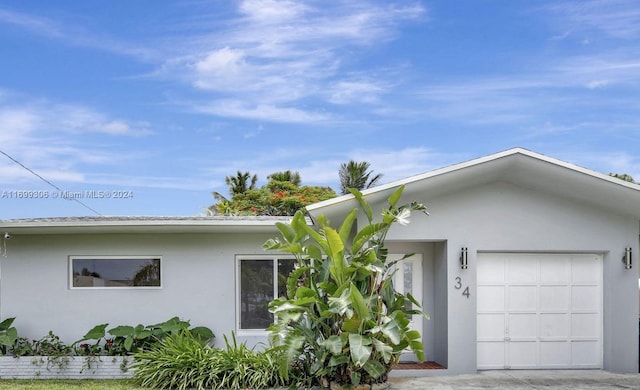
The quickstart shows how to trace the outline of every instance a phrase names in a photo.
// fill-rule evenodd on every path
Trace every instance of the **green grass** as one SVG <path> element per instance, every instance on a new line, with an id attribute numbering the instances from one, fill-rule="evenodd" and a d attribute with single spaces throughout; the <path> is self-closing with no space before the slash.
<path id="1" fill-rule="evenodd" d="M 42 379 L 26 380 L 8 380 L 2 379 L 0 382 L 0 390 L 54 390 L 71 389 L 94 390 L 139 390 L 143 388 L 136 385 L 134 381 L 130 379 L 104 380 L 46 380 Z"/>

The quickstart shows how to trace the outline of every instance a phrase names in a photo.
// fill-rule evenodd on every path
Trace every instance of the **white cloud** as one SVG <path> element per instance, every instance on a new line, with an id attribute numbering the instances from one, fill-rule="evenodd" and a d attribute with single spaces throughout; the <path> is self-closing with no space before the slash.
<path id="1" fill-rule="evenodd" d="M 210 34 L 185 40 L 186 53 L 168 58 L 159 69 L 157 76 L 185 80 L 196 88 L 212 94 L 211 104 L 197 103 L 196 111 L 218 116 L 280 122 L 323 121 L 333 119 L 332 115 L 320 114 L 306 108 L 309 102 L 331 105 L 365 104 L 378 104 L 380 95 L 395 84 L 375 69 L 364 70 L 357 78 L 340 76 L 363 51 L 374 45 L 380 45 L 395 38 L 401 23 L 424 16 L 426 9 L 414 3 L 378 3 L 355 1 L 341 1 L 337 3 L 305 3 L 283 0 L 248 0 L 238 3 L 238 18 L 226 21 L 221 29 L 214 22 L 209 26 L 199 26 L 210 30 Z"/>
<path id="2" fill-rule="evenodd" d="M 11 10 L 4 8 L 0 8 L 0 24 L 9 24 L 23 29 L 33 34 L 41 36 L 49 39 L 54 39 L 69 45 L 96 49 L 147 60 L 156 57 L 156 52 L 146 47 L 133 45 L 102 35 L 97 35 L 80 26 L 75 26 L 48 18 Z"/>
<path id="3" fill-rule="evenodd" d="M 579 1 L 569 1 L 555 2 L 543 8 L 556 17 L 559 28 L 586 33 L 597 31 L 608 37 L 627 40 L 640 38 L 640 9 L 636 0 L 581 0 Z"/>
<path id="4" fill-rule="evenodd" d="M 251 119 L 263 121 L 290 123 L 301 123 L 320 122 L 329 118 L 326 114 L 310 112 L 293 107 L 286 107 L 269 104 L 261 104 L 253 105 L 237 100 L 218 100 L 206 105 L 199 105 L 193 109 L 197 112 L 205 113 L 218 116 L 240 118 Z"/>
<path id="5" fill-rule="evenodd" d="M 11 97 L 11 105 L 0 105 L 0 148 L 11 156 L 53 182 L 81 182 L 87 179 L 87 166 L 111 166 L 127 160 L 128 156 L 120 156 L 116 159 L 112 150 L 95 143 L 95 137 L 108 137 L 112 139 L 152 134 L 151 125 L 145 122 L 135 122 L 114 118 L 90 108 L 79 105 L 55 103 L 8 93 Z M 9 184 L 35 178 L 34 176 L 4 156 L 0 156 L 0 182 Z"/>

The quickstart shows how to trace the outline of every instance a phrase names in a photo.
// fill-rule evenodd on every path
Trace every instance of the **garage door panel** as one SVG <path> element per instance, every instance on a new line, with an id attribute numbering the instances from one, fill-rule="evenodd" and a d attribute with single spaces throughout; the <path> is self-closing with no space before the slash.
<path id="1" fill-rule="evenodd" d="M 537 290 L 536 286 L 508 286 L 508 302 L 507 309 L 510 311 L 537 311 Z"/>
<path id="2" fill-rule="evenodd" d="M 564 256 L 550 256 L 547 261 L 540 262 L 540 282 L 543 284 L 566 284 L 570 279 L 570 261 Z"/>
<path id="3" fill-rule="evenodd" d="M 571 327 L 572 334 L 574 338 L 586 338 L 597 339 L 601 333 L 600 326 L 600 316 L 597 314 L 576 314 L 572 314 Z"/>
<path id="4" fill-rule="evenodd" d="M 574 256 L 572 259 L 572 283 L 600 283 L 600 269 L 601 265 L 596 256 Z"/>
<path id="5" fill-rule="evenodd" d="M 503 312 L 505 309 L 505 301 L 506 295 L 504 286 L 479 286 L 478 290 L 477 307 L 479 312 L 485 312 L 498 311 Z"/>
<path id="6" fill-rule="evenodd" d="M 563 368 L 571 365 L 570 343 L 567 341 L 545 341 L 540 343 L 540 363 L 541 367 L 550 368 Z"/>
<path id="7" fill-rule="evenodd" d="M 506 257 L 503 255 L 496 255 L 483 261 L 483 265 L 482 269 L 477 269 L 477 281 L 480 283 L 497 283 L 501 284 L 505 282 L 505 267 Z"/>
<path id="8" fill-rule="evenodd" d="M 572 366 L 579 368 L 601 368 L 600 358 L 598 358 L 600 349 L 600 343 L 596 341 L 574 341 L 571 343 L 572 361 Z"/>
<path id="9" fill-rule="evenodd" d="M 571 307 L 571 311 L 598 311 L 601 305 L 600 300 L 601 292 L 599 286 L 572 286 L 571 299 L 572 302 Z"/>
<path id="10" fill-rule="evenodd" d="M 534 262 L 524 262 L 517 258 L 511 258 L 508 262 L 508 269 L 507 278 L 508 282 L 513 283 L 535 283 L 536 281 L 537 267 L 539 266 Z"/>
<path id="11" fill-rule="evenodd" d="M 534 312 L 533 314 L 508 314 L 508 322 L 509 336 L 512 340 L 516 339 L 520 340 L 525 339 L 537 339 L 537 331 L 538 325 L 537 316 Z"/>
<path id="12" fill-rule="evenodd" d="M 541 340 L 558 339 L 566 340 L 570 336 L 569 315 L 567 314 L 540 314 L 539 318 L 540 330 L 540 336 Z"/>
<path id="13" fill-rule="evenodd" d="M 478 369 L 510 368 L 514 369 L 553 368 L 557 369 L 576 368 L 602 368 L 602 256 L 585 254 L 550 254 L 478 253 L 477 301 L 478 317 Z"/>
<path id="14" fill-rule="evenodd" d="M 479 361 L 483 362 L 482 368 L 487 369 L 496 369 L 503 368 L 505 364 L 505 345 L 504 341 L 494 342 L 486 342 L 478 342 L 477 352 Z"/>
<path id="15" fill-rule="evenodd" d="M 479 314 L 477 320 L 477 334 L 478 340 L 484 340 L 491 339 L 495 340 L 504 341 L 505 319 L 505 314 Z"/>
<path id="16" fill-rule="evenodd" d="M 534 368 L 538 365 L 537 356 L 537 342 L 533 341 L 528 342 L 512 342 L 508 343 L 509 362 L 506 364 L 515 369 L 530 368 Z"/>
<path id="17" fill-rule="evenodd" d="M 569 286 L 540 286 L 539 290 L 540 292 L 540 312 L 556 312 L 558 311 L 565 312 L 570 308 Z"/>

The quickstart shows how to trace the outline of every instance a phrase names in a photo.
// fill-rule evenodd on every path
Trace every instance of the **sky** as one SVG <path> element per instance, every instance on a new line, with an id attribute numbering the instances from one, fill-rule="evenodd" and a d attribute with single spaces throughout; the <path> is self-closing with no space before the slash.
<path id="1" fill-rule="evenodd" d="M 603 173 L 626 173 L 640 180 L 640 6 L 635 0 L 525 1 L 421 1 L 139 0 L 133 1 L 3 0 L 0 9 L 0 219 L 95 215 L 196 216 L 214 202 L 212 191 L 229 194 L 224 179 L 240 170 L 257 174 L 261 186 L 270 173 L 286 170 L 299 171 L 303 184 L 329 186 L 339 192 L 338 166 L 350 160 L 368 161 L 374 173 L 383 173 L 381 184 L 516 147 L 521 147 Z"/>

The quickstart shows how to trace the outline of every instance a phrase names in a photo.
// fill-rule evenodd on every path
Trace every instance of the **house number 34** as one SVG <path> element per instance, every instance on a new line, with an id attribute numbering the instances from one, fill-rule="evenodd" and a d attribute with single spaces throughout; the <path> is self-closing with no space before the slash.
<path id="1" fill-rule="evenodd" d="M 463 288 L 462 280 L 461 277 L 457 277 L 455 278 L 455 282 L 456 282 L 454 287 L 459 290 Z M 469 286 L 464 286 L 464 291 L 463 289 L 462 295 L 466 297 L 468 299 L 470 296 Z"/>

